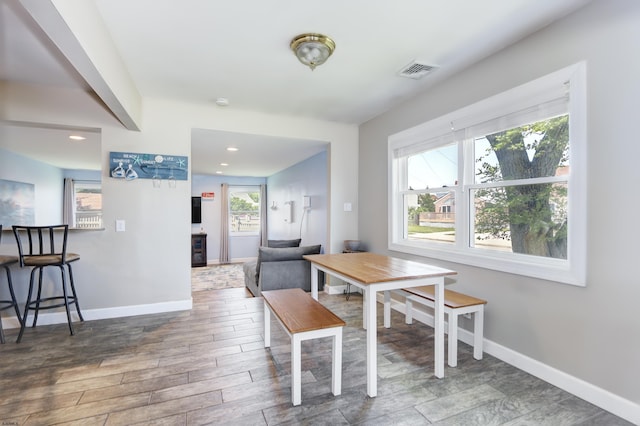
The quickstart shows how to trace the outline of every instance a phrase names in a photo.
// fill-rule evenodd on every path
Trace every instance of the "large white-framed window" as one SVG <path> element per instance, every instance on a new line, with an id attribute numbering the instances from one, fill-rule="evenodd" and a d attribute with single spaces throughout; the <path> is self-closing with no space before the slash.
<path id="1" fill-rule="evenodd" d="M 259 235 L 260 229 L 260 202 L 260 186 L 229 186 L 229 215 L 230 235 L 237 236 L 248 236 Z"/>
<path id="2" fill-rule="evenodd" d="M 464 108 L 389 137 L 388 151 L 389 169 L 389 249 L 403 252 L 576 285 L 585 285 L 586 279 L 586 68 L 584 63 L 579 63 Z"/>

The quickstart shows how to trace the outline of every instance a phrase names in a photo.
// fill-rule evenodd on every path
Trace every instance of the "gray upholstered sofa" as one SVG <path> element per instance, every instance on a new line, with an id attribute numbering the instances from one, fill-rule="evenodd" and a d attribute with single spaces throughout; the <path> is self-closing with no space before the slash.
<path id="1" fill-rule="evenodd" d="M 310 262 L 302 258 L 308 254 L 320 254 L 321 246 L 317 245 L 298 247 L 291 247 L 286 245 L 300 244 L 300 240 L 271 240 L 268 247 L 260 247 L 257 260 L 246 262 L 243 266 L 245 285 L 255 297 L 260 296 L 261 291 L 290 288 L 301 288 L 307 292 L 311 290 L 311 271 Z M 319 290 L 322 290 L 323 282 L 319 280 Z"/>

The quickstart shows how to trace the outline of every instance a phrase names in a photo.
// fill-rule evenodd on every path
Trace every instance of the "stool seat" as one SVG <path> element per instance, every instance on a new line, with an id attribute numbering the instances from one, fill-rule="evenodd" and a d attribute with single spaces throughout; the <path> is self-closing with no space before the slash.
<path id="1" fill-rule="evenodd" d="M 0 266 L 8 266 L 19 261 L 17 256 L 6 255 L 0 254 Z M 1 228 L 0 226 L 0 230 L 1 232 Z"/>
<path id="2" fill-rule="evenodd" d="M 27 299 L 24 310 L 17 342 L 21 342 L 25 329 L 29 311 L 34 311 L 32 327 L 36 326 L 39 311 L 43 309 L 53 309 L 61 307 L 65 308 L 70 334 L 75 335 L 71 316 L 70 305 L 75 305 L 76 311 L 80 321 L 84 321 L 80 308 L 74 284 L 71 264 L 81 258 L 78 254 L 67 252 L 68 225 L 30 226 L 14 226 L 13 230 L 18 247 L 19 255 L 19 263 L 21 267 L 31 267 L 30 281 Z M 55 267 L 59 269 L 61 276 L 61 286 L 62 294 L 58 293 L 51 296 L 43 294 L 43 270 L 48 267 Z M 32 299 L 37 276 L 37 295 Z M 68 283 L 70 292 L 66 289 Z"/>
<path id="3" fill-rule="evenodd" d="M 73 253 L 66 253 L 65 260 L 62 259 L 62 255 L 56 254 L 40 255 L 24 256 L 23 262 L 25 266 L 51 266 L 60 265 L 78 260 L 80 259 L 80 255 Z"/>

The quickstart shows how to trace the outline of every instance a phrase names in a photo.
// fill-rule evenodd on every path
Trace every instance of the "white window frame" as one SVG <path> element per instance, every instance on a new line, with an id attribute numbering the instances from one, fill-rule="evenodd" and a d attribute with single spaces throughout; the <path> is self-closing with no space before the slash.
<path id="1" fill-rule="evenodd" d="M 586 286 L 587 224 L 586 218 L 587 202 L 586 65 L 581 62 L 438 118 L 390 136 L 388 140 L 388 205 L 389 211 L 388 246 L 389 250 L 438 259 L 579 286 Z M 499 251 L 471 248 L 468 243 L 473 227 L 470 216 L 469 195 L 474 186 L 472 144 L 459 145 L 458 156 L 458 176 L 462 176 L 462 183 L 446 189 L 456 193 L 456 235 L 455 244 L 410 240 L 403 234 L 407 222 L 403 197 L 406 187 L 406 157 L 397 153 L 435 148 L 455 140 L 455 129 L 471 127 L 487 121 L 549 101 L 553 91 L 557 91 L 562 84 L 569 93 L 569 134 L 571 157 L 571 172 L 568 178 L 568 251 L 566 260 Z"/>

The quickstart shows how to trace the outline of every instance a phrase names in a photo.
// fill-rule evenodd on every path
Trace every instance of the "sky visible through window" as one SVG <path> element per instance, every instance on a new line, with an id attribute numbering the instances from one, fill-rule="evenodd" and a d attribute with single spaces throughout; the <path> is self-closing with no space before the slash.
<path id="1" fill-rule="evenodd" d="M 458 180 L 457 151 L 457 144 L 454 143 L 408 157 L 408 184 L 411 189 L 415 190 L 430 189 L 454 186 Z M 475 160 L 482 158 L 482 162 L 486 162 L 493 166 L 497 166 L 498 162 L 497 158 L 485 136 L 474 140 Z M 543 135 L 539 133 L 533 133 L 525 137 L 525 144 L 529 147 L 535 140 L 539 140 Z M 527 149 L 528 158 L 531 161 L 535 153 L 535 149 Z M 480 168 L 477 163 L 474 169 L 476 176 Z"/>

